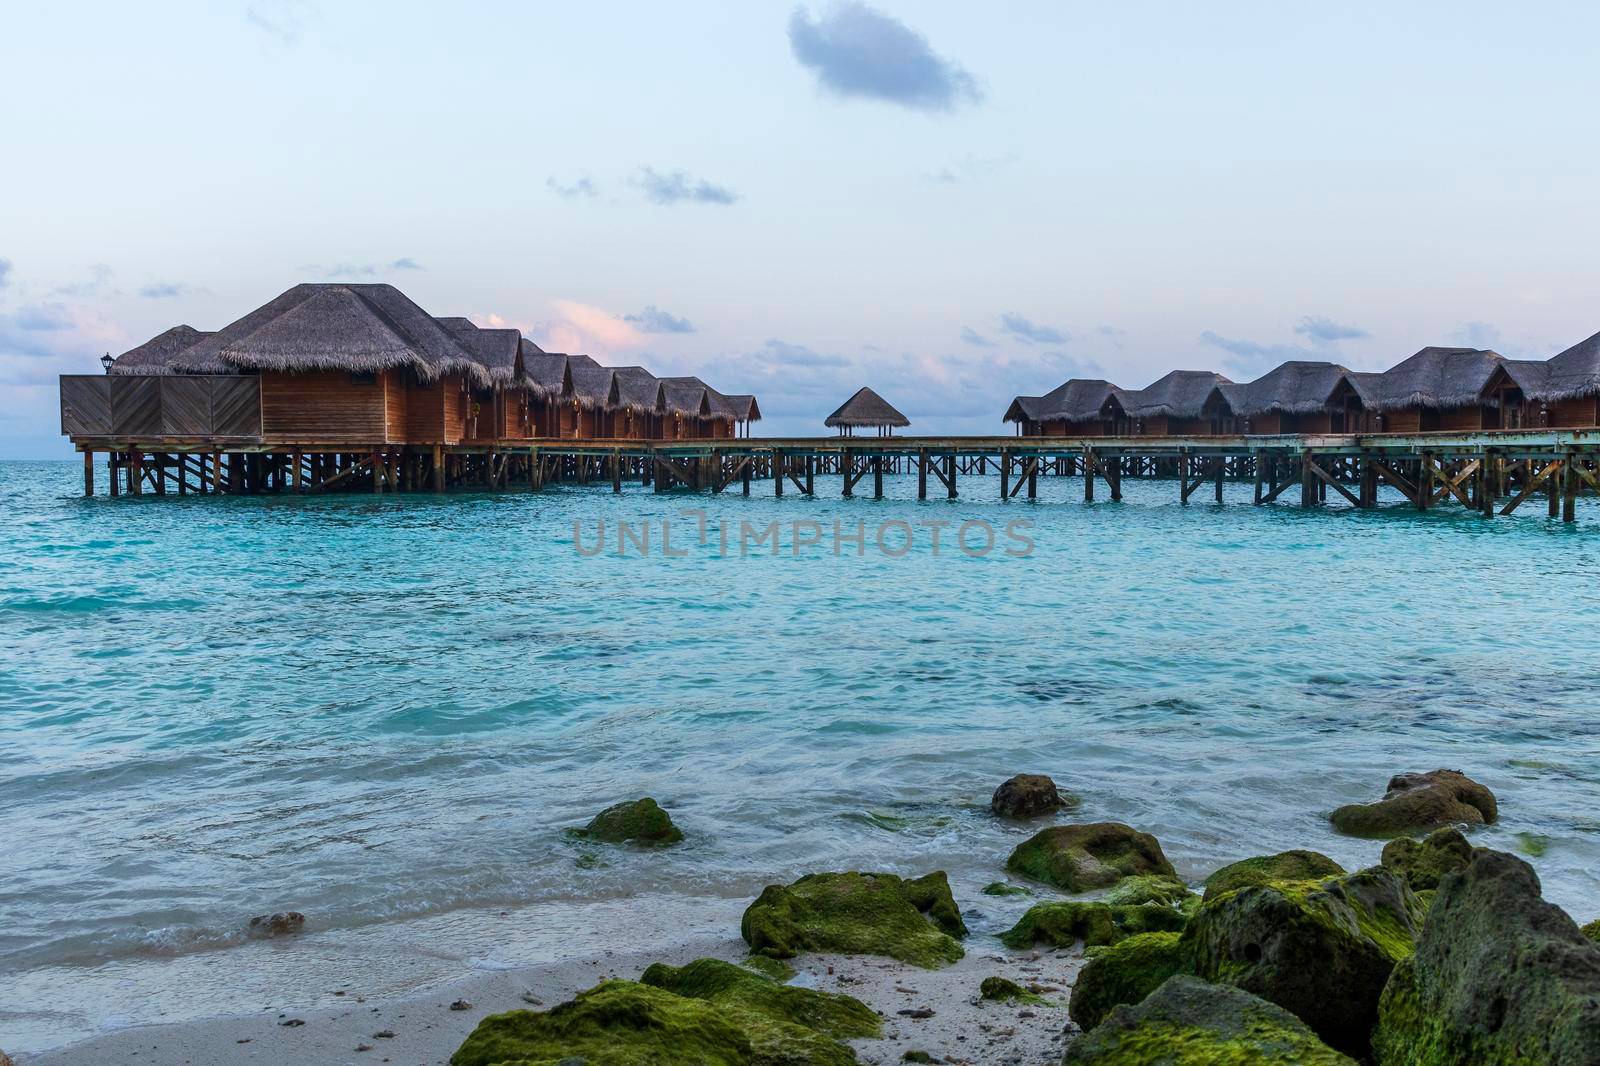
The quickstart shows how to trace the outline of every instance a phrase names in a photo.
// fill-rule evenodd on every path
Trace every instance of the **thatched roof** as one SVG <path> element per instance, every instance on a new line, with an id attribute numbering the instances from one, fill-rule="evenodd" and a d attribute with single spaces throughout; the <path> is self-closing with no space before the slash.
<path id="1" fill-rule="evenodd" d="M 1551 363 L 1544 360 L 1520 360 L 1504 359 L 1485 385 L 1493 384 L 1496 376 L 1502 375 L 1523 391 L 1525 398 L 1537 400 L 1556 399 L 1550 393 Z"/>
<path id="2" fill-rule="evenodd" d="M 177 325 L 117 357 L 111 368 L 111 374 L 136 374 L 145 375 L 183 372 L 173 366 L 179 356 L 209 334 L 185 325 Z M 230 372 L 230 368 L 219 365 L 216 372 Z"/>
<path id="3" fill-rule="evenodd" d="M 408 367 L 426 382 L 459 371 L 477 386 L 491 385 L 489 371 L 454 339 L 452 334 L 391 284 L 300 284 L 220 330 L 201 339 L 182 356 L 181 364 L 200 368 L 217 362 L 242 369 L 294 372 L 329 370 L 366 372 Z"/>
<path id="4" fill-rule="evenodd" d="M 456 341 L 487 370 L 492 381 L 497 386 L 507 386 L 520 377 L 521 333 L 513 328 L 480 328 L 466 318 L 440 318 L 435 319 L 450 332 Z"/>
<path id="5" fill-rule="evenodd" d="M 1450 348 L 1429 346 L 1381 374 L 1372 376 L 1363 384 L 1371 388 L 1372 396 L 1363 400 L 1368 407 L 1379 412 L 1412 407 L 1452 408 L 1479 405 L 1484 387 L 1503 357 L 1493 351 L 1468 348 Z"/>
<path id="6" fill-rule="evenodd" d="M 1233 384 L 1229 379 L 1213 371 L 1194 371 L 1180 370 L 1171 372 L 1141 390 L 1118 390 L 1113 394 L 1129 415 L 1136 418 L 1162 417 L 1195 418 L 1203 416 L 1214 394 L 1225 401 L 1227 397 L 1221 390 L 1221 386 Z"/>
<path id="7" fill-rule="evenodd" d="M 904 427 L 910 424 L 906 417 L 870 388 L 863 387 L 823 421 L 826 427 L 856 426 L 877 427 L 881 426 Z"/>
<path id="8" fill-rule="evenodd" d="M 546 353 L 524 338 L 520 345 L 523 368 L 523 382 L 531 391 L 546 398 L 567 395 L 571 390 L 570 364 L 568 355 L 560 353 Z"/>
<path id="9" fill-rule="evenodd" d="M 572 386 L 571 395 L 581 406 L 603 410 L 612 410 L 616 405 L 615 375 L 610 368 L 581 364 L 573 357 L 568 359 Z"/>
<path id="10" fill-rule="evenodd" d="M 1038 397 L 1016 396 L 1004 417 L 1004 421 L 1050 421 L 1083 422 L 1099 418 L 1105 405 L 1119 390 L 1117 386 L 1101 379 L 1071 379 L 1049 393 Z"/>
<path id="11" fill-rule="evenodd" d="M 616 380 L 616 402 L 618 407 L 641 414 L 656 413 L 663 409 L 664 401 L 662 382 L 642 366 L 612 367 Z"/>
<path id="12" fill-rule="evenodd" d="M 1524 386 L 1524 390 L 1531 398 L 1543 401 L 1557 401 L 1587 397 L 1600 393 L 1600 332 L 1555 355 L 1547 362 L 1548 372 L 1537 396 Z"/>
<path id="13" fill-rule="evenodd" d="M 749 394 L 718 394 L 722 403 L 736 421 L 751 422 L 759 421 L 761 416 L 755 395 Z"/>
<path id="14" fill-rule="evenodd" d="M 578 366 L 592 368 L 599 368 L 600 364 L 590 356 L 585 354 L 571 355 L 568 358 L 576 368 Z"/>
<path id="15" fill-rule="evenodd" d="M 710 417 L 712 413 L 710 402 L 710 390 L 695 378 L 692 383 L 680 378 L 662 379 L 663 395 L 666 412 L 694 417 Z"/>
<path id="16" fill-rule="evenodd" d="M 1251 382 L 1220 386 L 1235 415 L 1247 417 L 1276 412 L 1295 414 L 1311 413 L 1325 409 L 1334 394 L 1349 373 L 1346 368 L 1332 362 L 1292 360 L 1283 363 Z"/>

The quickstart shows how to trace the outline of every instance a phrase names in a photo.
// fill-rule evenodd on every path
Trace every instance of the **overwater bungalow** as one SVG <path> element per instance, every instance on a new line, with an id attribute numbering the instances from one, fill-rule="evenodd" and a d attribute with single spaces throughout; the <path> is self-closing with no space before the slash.
<path id="1" fill-rule="evenodd" d="M 752 424 L 762 418 L 761 413 L 755 396 L 751 394 L 728 394 L 722 396 L 727 408 L 731 412 L 734 419 L 734 436 L 739 437 L 749 437 Z"/>
<path id="2" fill-rule="evenodd" d="M 1374 429 L 1379 432 L 1396 433 L 1442 431 L 1466 431 L 1494 428 L 1497 418 L 1491 414 L 1494 401 L 1484 392 L 1504 358 L 1490 350 L 1428 346 L 1381 374 L 1360 375 L 1356 380 L 1366 397 L 1367 405 L 1378 417 Z"/>
<path id="3" fill-rule="evenodd" d="M 825 427 L 837 429 L 840 436 L 854 436 L 857 429 L 868 428 L 875 430 L 877 436 L 892 436 L 894 428 L 903 428 L 910 425 L 910 420 L 869 387 L 862 387 L 843 404 L 824 420 Z"/>
<path id="4" fill-rule="evenodd" d="M 489 372 L 489 384 L 472 388 L 463 395 L 463 441 L 522 439 L 532 437 L 530 393 L 523 383 L 522 338 L 519 330 L 508 328 L 479 328 L 467 318 L 436 319 Z"/>
<path id="5" fill-rule="evenodd" d="M 1169 373 L 1143 389 L 1132 391 L 1119 391 L 1114 394 L 1129 422 L 1132 434 L 1143 436 L 1189 436 L 1227 434 L 1235 432 L 1234 413 L 1222 388 L 1234 383 L 1214 371 L 1192 371 L 1180 370 Z"/>
<path id="6" fill-rule="evenodd" d="M 644 368 L 637 366 L 612 368 L 615 376 L 610 436 L 617 439 L 640 440 L 653 439 L 657 436 L 666 401 L 661 380 Z"/>
<path id="7" fill-rule="evenodd" d="M 1043 396 L 1017 396 L 1004 416 L 1005 421 L 1017 423 L 1019 436 L 1107 436 L 1119 432 L 1119 426 L 1125 427 L 1126 417 L 1117 395 L 1124 390 L 1103 379 L 1072 379 Z"/>
<path id="8" fill-rule="evenodd" d="M 736 413 L 725 397 L 696 376 L 676 376 L 661 379 L 668 386 L 669 414 L 678 420 L 664 436 L 672 437 L 674 431 L 686 434 L 676 439 L 726 439 L 734 436 Z M 695 394 L 696 389 L 704 391 L 703 399 Z"/>
<path id="9" fill-rule="evenodd" d="M 610 368 L 602 367 L 587 356 L 569 357 L 569 370 L 572 387 L 562 410 L 559 437 L 573 439 L 596 439 L 609 436 L 609 417 L 615 406 L 614 373 Z"/>
<path id="10" fill-rule="evenodd" d="M 1362 386 L 1345 367 L 1331 362 L 1292 360 L 1283 363 L 1251 382 L 1220 386 L 1233 411 L 1237 430 L 1254 435 L 1349 433 L 1365 431 L 1367 418 Z"/>
<path id="11" fill-rule="evenodd" d="M 1564 428 L 1600 425 L 1600 334 L 1595 334 L 1547 360 L 1504 360 L 1492 373 L 1484 391 L 1496 428 Z"/>

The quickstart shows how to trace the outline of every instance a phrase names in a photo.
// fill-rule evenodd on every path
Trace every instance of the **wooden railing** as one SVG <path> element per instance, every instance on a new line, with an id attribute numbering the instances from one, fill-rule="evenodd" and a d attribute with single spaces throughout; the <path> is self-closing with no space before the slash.
<path id="1" fill-rule="evenodd" d="M 61 375 L 60 382 L 61 433 L 72 438 L 144 438 L 257 440 L 262 436 L 260 378 L 253 375 Z"/>

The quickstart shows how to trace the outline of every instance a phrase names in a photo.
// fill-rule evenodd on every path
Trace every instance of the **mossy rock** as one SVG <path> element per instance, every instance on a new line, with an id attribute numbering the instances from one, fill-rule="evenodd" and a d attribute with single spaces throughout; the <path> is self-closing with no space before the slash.
<path id="1" fill-rule="evenodd" d="M 1031 890 L 1023 886 L 1014 885 L 1002 882 L 993 882 L 982 888 L 982 894 L 999 897 L 1012 896 L 1028 896 L 1033 895 Z"/>
<path id="2" fill-rule="evenodd" d="M 1528 863 L 1507 853 L 1479 850 L 1465 870 L 1444 874 L 1413 956 L 1396 967 L 1383 993 L 1373 1045 L 1380 1066 L 1442 1066 L 1461 1062 L 1482 1066 L 1600 1063 L 1600 947 L 1589 941 L 1563 910 L 1542 900 L 1539 880 Z"/>
<path id="3" fill-rule="evenodd" d="M 846 1066 L 857 1061 L 849 1047 L 820 1032 L 753 1009 L 680 996 L 663 989 L 629 981 L 606 981 L 547 1011 L 514 1011 L 485 1017 L 451 1058 L 451 1066 L 554 1066 L 577 1059 L 589 1066 L 656 1066 L 692 1062 L 706 1066 Z"/>
<path id="4" fill-rule="evenodd" d="M 1580 932 L 1592 942 L 1600 943 L 1600 919 L 1596 919 L 1580 927 Z"/>
<path id="5" fill-rule="evenodd" d="M 667 813 L 659 807 L 654 799 L 647 797 L 638 800 L 619 803 L 600 812 L 583 828 L 568 831 L 574 837 L 610 843 L 633 843 L 645 845 L 667 845 L 680 842 L 684 836 Z"/>
<path id="6" fill-rule="evenodd" d="M 1014 1002 L 1045 1005 L 1049 1003 L 1043 997 L 1030 991 L 1020 984 L 1000 976 L 989 976 L 980 983 L 980 998 L 987 1001 Z"/>
<path id="7" fill-rule="evenodd" d="M 1179 907 L 1194 894 L 1185 883 L 1177 877 L 1161 875 L 1141 875 L 1124 879 L 1113 887 L 1104 898 L 1107 903 L 1126 905 L 1153 903 Z"/>
<path id="8" fill-rule="evenodd" d="M 1326 1044 L 1354 1057 L 1366 1057 L 1383 987 L 1395 965 L 1411 953 L 1427 912 L 1402 878 L 1380 866 L 1339 877 L 1251 886 L 1223 894 L 1203 904 L 1184 932 L 1185 947 L 1192 953 L 1196 975 L 1206 980 L 1233 985 L 1285 1008 L 1308 1024 Z"/>
<path id="9" fill-rule="evenodd" d="M 743 966 L 779 983 L 786 983 L 797 974 L 794 968 L 779 960 L 760 955 L 751 955 L 741 962 Z"/>
<path id="10" fill-rule="evenodd" d="M 968 934 L 943 871 L 937 871 L 916 879 L 903 879 L 891 874 L 853 872 L 808 874 L 788 886 L 769 885 L 743 914 L 740 931 L 753 953 L 775 958 L 791 958 L 805 950 L 882 955 L 930 969 L 960 959 L 965 952 L 955 938 Z"/>
<path id="11" fill-rule="evenodd" d="M 1474 849 L 1461 832 L 1450 826 L 1433 831 L 1422 842 L 1403 837 L 1392 840 L 1382 850 L 1381 863 L 1405 879 L 1414 891 L 1436 889 L 1442 876 L 1447 873 L 1466 868 L 1472 860 Z"/>
<path id="12" fill-rule="evenodd" d="M 1157 904 L 1117 905 L 1099 901 L 1056 901 L 1037 904 L 1030 908 L 1012 928 L 998 938 L 1011 948 L 1026 948 L 1041 940 L 1055 947 L 1070 948 L 1080 941 L 1089 947 L 1113 944 L 1129 936 L 1141 933 L 1182 931 L 1187 921 L 1184 913 L 1174 908 Z"/>
<path id="13" fill-rule="evenodd" d="M 1039 832 L 1016 848 L 1007 860 L 1007 869 L 1074 893 L 1109 887 L 1128 877 L 1149 874 L 1176 877 L 1176 871 L 1164 855 L 1156 838 L 1120 823 L 1102 822 L 1049 827 Z"/>
<path id="14" fill-rule="evenodd" d="M 1280 881 L 1313 880 L 1344 874 L 1345 869 L 1329 857 L 1310 850 L 1291 850 L 1275 854 L 1248 858 L 1223 867 L 1211 874 L 1205 881 L 1204 899 L 1209 900 L 1224 893 L 1248 886 Z"/>
<path id="15" fill-rule="evenodd" d="M 1134 935 L 1093 952 L 1074 983 L 1069 1004 L 1069 1016 L 1084 1032 L 1095 1028 L 1116 1005 L 1137 1005 L 1174 975 L 1190 972 L 1193 964 L 1179 932 L 1154 932 Z"/>
<path id="16" fill-rule="evenodd" d="M 1307 1026 L 1289 1012 L 1240 990 L 1181 975 L 1172 977 L 1136 1006 L 1120 1005 L 1092 1032 L 1079 1037 L 1068 1046 L 1062 1066 L 1279 1066 L 1288 1062 L 1303 1066 L 1356 1066 L 1352 1060 L 1323 1044 Z"/>
<path id="17" fill-rule="evenodd" d="M 744 1008 L 838 1038 L 878 1037 L 882 1025 L 878 1014 L 853 997 L 784 985 L 734 964 L 706 957 L 679 968 L 656 963 L 643 972 L 639 982 L 686 997 L 707 1001 L 716 1005 Z"/>
<path id="18" fill-rule="evenodd" d="M 1330 819 L 1338 830 L 1351 835 L 1371 837 L 1391 837 L 1414 831 L 1454 824 L 1480 825 L 1494 823 L 1497 818 L 1497 800 L 1489 789 L 1455 770 L 1442 769 L 1426 773 L 1405 773 L 1391 778 L 1386 795 L 1375 803 L 1344 805 L 1331 813 Z"/>

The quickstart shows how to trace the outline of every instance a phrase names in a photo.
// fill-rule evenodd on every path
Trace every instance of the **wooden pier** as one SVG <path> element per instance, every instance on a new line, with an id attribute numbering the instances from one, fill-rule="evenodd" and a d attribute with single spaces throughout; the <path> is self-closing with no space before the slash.
<path id="1" fill-rule="evenodd" d="M 981 490 L 1002 500 L 1037 499 L 1039 477 L 1079 477 L 1085 501 L 1122 499 L 1122 479 L 1170 479 L 1184 505 L 1199 493 L 1221 503 L 1225 481 L 1252 482 L 1254 504 L 1273 504 L 1296 487 L 1302 508 L 1323 504 L 1331 492 L 1359 509 L 1377 506 L 1380 488 L 1387 485 L 1418 510 L 1457 505 L 1486 516 L 1511 514 L 1531 499 L 1544 498 L 1550 516 L 1573 522 L 1578 495 L 1600 492 L 1600 428 L 1407 434 L 1266 436 L 760 438 L 654 441 L 599 439 L 512 440 L 429 446 L 299 440 L 73 437 L 83 457 L 85 495 L 95 494 L 96 455 L 107 457 L 109 495 L 223 494 L 538 490 L 556 482 L 605 485 L 620 493 L 625 480 L 656 490 L 721 493 L 736 485 L 744 495 L 770 484 L 773 495 L 816 495 L 819 478 L 836 479 L 843 497 L 884 497 L 884 475 L 915 474 L 919 500 Z"/>

